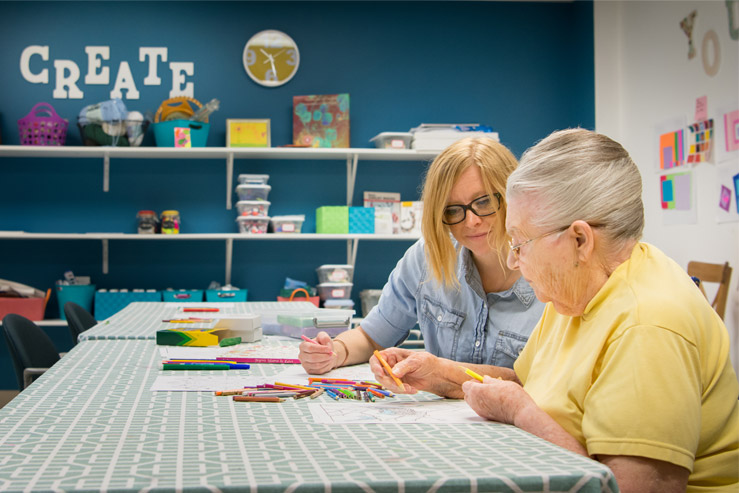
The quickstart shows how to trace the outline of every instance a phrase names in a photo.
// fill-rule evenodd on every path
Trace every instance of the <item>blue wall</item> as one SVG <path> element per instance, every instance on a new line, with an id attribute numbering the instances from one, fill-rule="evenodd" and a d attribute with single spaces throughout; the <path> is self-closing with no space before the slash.
<path id="1" fill-rule="evenodd" d="M 144 86 L 148 65 L 137 60 L 139 46 L 167 46 L 170 61 L 194 61 L 195 98 L 203 102 L 218 97 L 222 108 L 213 115 L 208 145 L 223 146 L 226 118 L 271 118 L 272 146 L 292 143 L 292 99 L 293 95 L 350 93 L 351 147 L 370 147 L 369 139 L 381 131 L 405 131 L 421 123 L 476 122 L 491 125 L 517 156 L 553 130 L 573 126 L 594 127 L 593 25 L 591 3 L 472 2 L 107 2 L 0 2 L 0 132 L 3 144 L 18 144 L 17 123 L 39 101 L 51 102 L 59 114 L 71 121 L 67 145 L 81 144 L 74 120 L 83 106 L 108 99 L 121 61 L 128 61 L 141 99 L 124 100 L 130 110 L 155 111 L 171 89 L 171 76 L 166 64 L 160 64 L 161 86 Z M 235 232 L 235 211 L 225 209 L 225 163 L 220 160 L 112 160 L 110 192 L 102 192 L 102 162 L 96 159 L 26 159 L 0 159 L 0 229 L 36 232 L 134 232 L 138 209 L 180 209 L 184 232 Z M 204 288 L 211 280 L 224 281 L 224 242 L 110 242 L 110 272 L 102 275 L 100 241 L 30 241 L 0 240 L 0 277 L 46 289 L 69 268 L 79 275 L 90 275 L 99 288 Z M 346 261 L 345 241 L 259 242 L 235 241 L 232 284 L 249 289 L 251 300 L 273 300 L 286 275 L 316 283 L 315 266 Z M 315 232 L 314 210 L 317 206 L 345 204 L 345 164 L 340 161 L 236 161 L 235 173 L 270 173 L 272 214 L 306 214 L 305 232 Z M 241 59 L 245 42 L 263 28 L 286 31 L 300 45 L 300 69 L 292 81 L 277 89 L 258 86 L 245 73 Z M 425 163 L 360 162 L 353 203 L 360 204 L 363 190 L 398 191 L 404 200 L 418 200 Z M 359 290 L 381 287 L 408 242 L 361 242 L 359 248 L 353 296 L 359 308 Z M 53 100 L 54 59 L 71 59 L 80 66 L 83 100 Z M 85 45 L 110 45 L 110 86 L 84 85 L 87 63 Z M 49 68 L 50 85 L 27 83 L 18 69 L 21 52 L 28 45 L 49 45 L 50 61 L 34 58 L 33 71 Z M 0 388 L 13 388 L 9 363 L 5 366 L 0 346 Z M 46 317 L 58 317 L 56 301 L 52 297 Z M 154 145 L 150 131 L 143 145 Z"/>

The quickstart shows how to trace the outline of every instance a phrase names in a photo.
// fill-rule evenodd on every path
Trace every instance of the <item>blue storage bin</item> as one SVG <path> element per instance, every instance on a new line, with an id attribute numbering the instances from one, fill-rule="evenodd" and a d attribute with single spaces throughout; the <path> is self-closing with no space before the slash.
<path id="1" fill-rule="evenodd" d="M 205 291 L 205 302 L 243 302 L 247 301 L 247 289 L 231 290 L 212 290 L 210 289 Z"/>
<path id="2" fill-rule="evenodd" d="M 203 290 L 167 290 L 162 292 L 162 300 L 165 302 L 203 302 Z"/>
<path id="3" fill-rule="evenodd" d="M 140 292 L 120 292 L 98 291 L 95 294 L 95 306 L 94 315 L 97 320 L 103 320 L 113 315 L 127 306 L 132 302 L 162 302 L 162 294 L 160 291 Z"/>
<path id="4" fill-rule="evenodd" d="M 374 234 L 375 230 L 375 220 L 374 207 L 349 207 L 349 234 Z"/>
<path id="5" fill-rule="evenodd" d="M 88 285 L 56 285 L 56 292 L 58 301 L 60 317 L 62 320 L 66 320 L 64 309 L 65 302 L 71 301 L 85 308 L 88 312 L 92 312 L 93 301 L 95 294 L 95 290 L 96 286 L 93 283 Z"/>
<path id="6" fill-rule="evenodd" d="M 210 123 L 199 122 L 188 120 L 172 120 L 152 124 L 156 143 L 158 147 L 175 147 L 175 128 L 190 128 L 190 135 L 191 147 L 206 147 L 207 140 L 210 127 Z"/>

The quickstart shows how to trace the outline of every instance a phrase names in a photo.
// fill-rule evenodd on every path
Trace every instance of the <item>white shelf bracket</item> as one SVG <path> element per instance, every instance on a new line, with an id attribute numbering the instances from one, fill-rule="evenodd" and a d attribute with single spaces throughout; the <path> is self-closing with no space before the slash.
<path id="1" fill-rule="evenodd" d="M 104 153 L 103 186 L 103 192 L 109 192 L 110 174 L 110 154 L 107 152 Z"/>
<path id="2" fill-rule="evenodd" d="M 359 239 L 351 239 L 347 241 L 347 263 L 353 266 L 356 264 L 356 260 L 359 241 Z"/>
<path id="3" fill-rule="evenodd" d="M 109 270 L 109 239 L 102 239 L 102 274 L 108 274 Z"/>
<path id="4" fill-rule="evenodd" d="M 232 152 L 227 154 L 226 169 L 226 185 L 227 191 L 226 202 L 226 206 L 227 210 L 232 210 L 232 199 L 233 177 L 234 156 Z"/>
<path id="5" fill-rule="evenodd" d="M 359 154 L 353 154 L 348 156 L 347 157 L 347 205 L 351 206 L 352 204 L 358 164 Z"/>
<path id="6" fill-rule="evenodd" d="M 233 251 L 233 239 L 229 237 L 226 241 L 226 256 L 225 279 L 225 284 L 230 286 L 231 282 L 232 261 Z"/>

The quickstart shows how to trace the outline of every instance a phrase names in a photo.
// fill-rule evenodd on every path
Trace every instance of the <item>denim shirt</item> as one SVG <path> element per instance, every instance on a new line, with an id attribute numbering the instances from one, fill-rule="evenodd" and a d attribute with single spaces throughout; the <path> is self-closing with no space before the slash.
<path id="1" fill-rule="evenodd" d="M 537 300 L 533 290 L 523 278 L 519 278 L 510 289 L 495 293 L 484 293 L 479 273 L 469 251 L 462 246 L 457 257 L 457 275 L 461 286 L 445 288 L 430 278 L 424 250 L 424 239 L 410 247 L 391 273 L 378 303 L 363 320 L 361 327 L 378 344 L 384 347 L 396 346 L 406 339 L 411 329 L 418 323 L 423 336 L 426 351 L 438 356 L 456 361 L 501 366 L 511 368 L 543 312 L 544 304 Z"/>

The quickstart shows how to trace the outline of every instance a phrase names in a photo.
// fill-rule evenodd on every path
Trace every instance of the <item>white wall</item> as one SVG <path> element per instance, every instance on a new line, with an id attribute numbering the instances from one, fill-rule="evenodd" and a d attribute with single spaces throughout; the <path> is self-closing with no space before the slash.
<path id="1" fill-rule="evenodd" d="M 697 223 L 693 224 L 665 225 L 660 204 L 659 174 L 655 170 L 657 155 L 655 139 L 655 125 L 675 116 L 684 116 L 689 124 L 693 122 L 696 98 L 708 96 L 709 117 L 719 118 L 712 108 L 729 103 L 735 109 L 739 109 L 739 41 L 730 39 L 728 11 L 725 0 L 675 1 L 633 0 L 627 1 L 596 1 L 594 7 L 596 110 L 596 130 L 622 143 L 640 168 L 643 180 L 646 221 L 644 240 L 657 246 L 685 268 L 690 260 L 722 263 L 728 260 L 734 269 L 725 318 L 732 342 L 732 361 L 739 374 L 739 223 L 717 223 L 716 165 L 703 163 L 693 167 L 693 179 L 696 184 Z M 705 35 L 711 28 L 718 36 L 720 51 L 720 67 L 716 76 L 709 76 L 704 69 L 702 48 Z M 698 11 L 693 29 L 694 59 L 688 60 L 688 39 L 680 27 L 680 22 L 693 10 Z M 739 174 L 739 156 L 730 162 Z M 708 50 L 709 66 L 714 60 L 712 50 Z M 723 134 L 716 131 L 716 138 L 723 139 Z M 739 11 L 734 16 L 739 23 Z"/>

